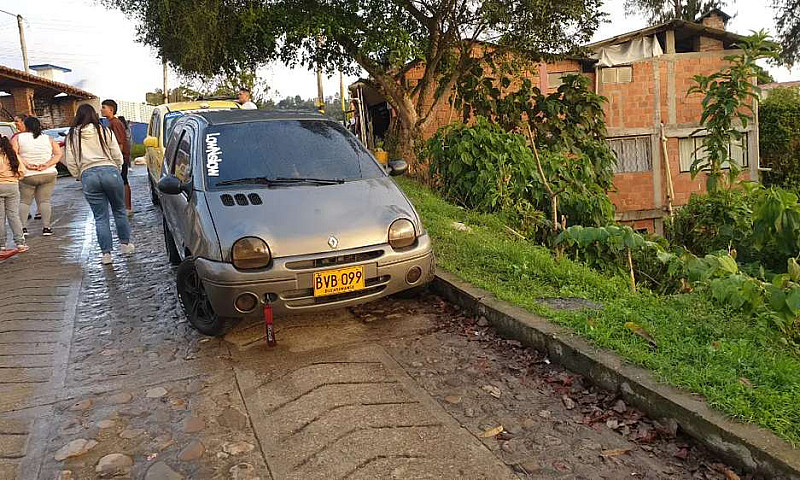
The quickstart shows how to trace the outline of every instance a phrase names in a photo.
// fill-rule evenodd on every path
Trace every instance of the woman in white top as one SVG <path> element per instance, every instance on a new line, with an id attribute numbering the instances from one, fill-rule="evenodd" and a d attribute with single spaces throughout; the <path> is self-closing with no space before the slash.
<path id="1" fill-rule="evenodd" d="M 51 198 L 56 183 L 57 173 L 56 165 L 61 158 L 62 154 L 60 147 L 51 137 L 42 133 L 41 124 L 37 117 L 29 116 L 24 119 L 25 131 L 17 135 L 13 140 L 12 145 L 20 160 L 27 169 L 27 174 L 19 181 L 20 197 L 20 216 L 24 232 L 27 233 L 27 224 L 31 204 L 35 196 L 39 212 L 42 216 L 43 226 L 43 236 L 52 235 L 51 222 L 52 213 Z"/>

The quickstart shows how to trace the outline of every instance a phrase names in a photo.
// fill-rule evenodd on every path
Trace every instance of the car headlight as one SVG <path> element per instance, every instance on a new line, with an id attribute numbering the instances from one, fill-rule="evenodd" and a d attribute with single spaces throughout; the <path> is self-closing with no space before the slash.
<path id="1" fill-rule="evenodd" d="M 416 241 L 416 233 L 413 223 L 407 219 L 398 219 L 391 224 L 388 233 L 389 244 L 394 248 L 403 248 L 411 246 Z"/>
<path id="2" fill-rule="evenodd" d="M 255 237 L 243 237 L 235 242 L 232 249 L 232 262 L 235 267 L 241 269 L 256 269 L 268 266 L 271 260 L 271 254 L 267 244 L 262 239 Z"/>

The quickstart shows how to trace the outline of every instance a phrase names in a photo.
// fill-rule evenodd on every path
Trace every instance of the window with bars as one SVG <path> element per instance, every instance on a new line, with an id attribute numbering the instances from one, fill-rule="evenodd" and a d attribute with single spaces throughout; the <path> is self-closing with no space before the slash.
<path id="1" fill-rule="evenodd" d="M 696 158 L 704 159 L 709 155 L 703 144 L 704 136 L 679 138 L 680 160 L 680 168 L 682 173 L 690 172 L 692 165 Z M 749 167 L 748 135 L 746 132 L 740 140 L 732 140 L 729 146 L 729 157 L 735 161 L 741 167 Z M 728 162 L 724 163 L 722 168 L 728 168 Z"/>
<path id="2" fill-rule="evenodd" d="M 632 83 L 632 66 L 621 66 L 619 67 L 609 67 L 600 69 L 600 80 L 602 84 Z"/>
<path id="3" fill-rule="evenodd" d="M 609 138 L 608 142 L 617 159 L 617 163 L 614 170 L 615 173 L 623 173 L 644 172 L 651 171 L 653 163 L 652 154 L 652 145 L 650 136 L 635 136 L 633 137 L 627 137 Z"/>

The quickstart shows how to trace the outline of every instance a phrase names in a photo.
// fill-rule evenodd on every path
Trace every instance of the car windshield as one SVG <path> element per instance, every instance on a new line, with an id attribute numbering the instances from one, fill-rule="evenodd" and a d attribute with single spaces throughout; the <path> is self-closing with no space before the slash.
<path id="1" fill-rule="evenodd" d="M 206 171 L 209 187 L 242 184 L 293 185 L 304 183 L 319 185 L 371 178 L 377 178 L 385 175 L 359 141 L 338 123 L 321 120 L 272 120 L 258 122 L 208 126 L 203 142 L 206 160 Z"/>

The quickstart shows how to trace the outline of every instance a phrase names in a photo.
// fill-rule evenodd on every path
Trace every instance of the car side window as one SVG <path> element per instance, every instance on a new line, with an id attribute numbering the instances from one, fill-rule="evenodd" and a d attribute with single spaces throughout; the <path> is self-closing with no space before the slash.
<path id="1" fill-rule="evenodd" d="M 182 133 L 179 141 L 174 163 L 173 172 L 181 182 L 188 182 L 191 178 L 191 149 L 193 137 L 192 131 L 186 128 Z"/>
<path id="2" fill-rule="evenodd" d="M 158 125 L 160 122 L 160 116 L 157 110 L 153 112 L 149 126 L 148 135 L 153 136 L 157 136 L 158 129 Z"/>
<path id="3" fill-rule="evenodd" d="M 166 148 L 164 157 L 165 167 L 164 173 L 172 173 L 176 150 L 177 150 L 178 143 L 183 132 L 181 131 L 174 131 L 169 139 L 165 139 Z"/>

